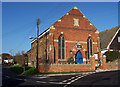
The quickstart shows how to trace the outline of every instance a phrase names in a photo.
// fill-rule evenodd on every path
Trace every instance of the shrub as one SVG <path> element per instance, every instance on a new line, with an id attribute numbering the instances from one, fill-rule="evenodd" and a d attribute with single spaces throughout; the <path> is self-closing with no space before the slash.
<path id="1" fill-rule="evenodd" d="M 25 71 L 30 69 L 31 68 L 33 67 L 25 66 Z"/>
<path id="2" fill-rule="evenodd" d="M 38 70 L 35 68 L 30 68 L 30 69 L 23 72 L 22 75 L 34 75 L 38 73 Z"/>
<path id="3" fill-rule="evenodd" d="M 74 64 L 74 60 L 73 57 L 70 57 L 70 59 L 69 57 L 67 61 L 69 65 L 71 63 Z"/>
<path id="4" fill-rule="evenodd" d="M 106 62 L 111 61 L 111 62 L 118 58 L 119 56 L 119 52 L 117 51 L 107 51 L 107 53 L 106 51 L 104 55 L 106 55 Z"/>
<path id="5" fill-rule="evenodd" d="M 10 67 L 11 70 L 18 74 L 21 74 L 23 72 L 23 68 L 18 66 L 12 67 L 14 66 Z"/>

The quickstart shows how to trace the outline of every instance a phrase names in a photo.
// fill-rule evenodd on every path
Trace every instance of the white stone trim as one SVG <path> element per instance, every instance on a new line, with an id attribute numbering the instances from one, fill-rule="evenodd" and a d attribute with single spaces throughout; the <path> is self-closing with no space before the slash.
<path id="1" fill-rule="evenodd" d="M 83 15 L 84 18 L 87 18 L 85 17 L 87 16 Z"/>
<path id="2" fill-rule="evenodd" d="M 83 61 L 86 61 L 86 58 L 83 58 Z"/>
<path id="3" fill-rule="evenodd" d="M 60 33 L 63 34 L 63 32 Z"/>
<path id="4" fill-rule="evenodd" d="M 78 41 L 71 41 L 65 40 L 65 42 L 74 43 L 78 43 Z M 87 42 L 81 41 L 79 41 L 79 43 L 83 43 L 87 44 Z M 54 40 L 54 42 L 58 42 L 58 40 Z M 93 42 L 93 44 L 97 44 L 97 42 Z"/>
<path id="5" fill-rule="evenodd" d="M 54 40 L 54 42 L 58 42 L 58 40 Z"/>
<path id="6" fill-rule="evenodd" d="M 76 43 L 79 41 L 67 41 L 67 40 L 64 42 Z"/>
<path id="7" fill-rule="evenodd" d="M 58 22 L 61 22 L 61 19 L 59 19 Z"/>
<path id="8" fill-rule="evenodd" d="M 83 49 L 83 51 L 86 51 L 86 49 Z"/>
<path id="9" fill-rule="evenodd" d="M 53 33 L 49 33 L 49 35 L 53 35 Z"/>
<path id="10" fill-rule="evenodd" d="M 93 25 L 91 22 L 90 25 Z"/>
<path id="11" fill-rule="evenodd" d="M 76 43 L 77 43 L 79 42 L 77 41 L 67 41 L 67 40 L 64 42 Z M 87 43 L 88 42 L 80 41 L 79 43 Z"/>
<path id="12" fill-rule="evenodd" d="M 32 44 L 34 42 L 38 39 L 33 39 L 35 40 L 31 41 Z"/>
<path id="13" fill-rule="evenodd" d="M 75 5 L 74 9 L 78 9 Z"/>
<path id="14" fill-rule="evenodd" d="M 45 34 L 51 30 L 49 29 L 41 35 L 37 37 L 39 38 L 43 36 Z M 33 39 L 35 40 L 31 41 L 32 44 L 34 42 L 38 39 Z"/>
<path id="15" fill-rule="evenodd" d="M 93 44 L 97 44 L 97 42 L 93 42 Z"/>
<path id="16" fill-rule="evenodd" d="M 115 34 L 110 42 L 107 47 L 107 49 L 108 49 L 114 39 L 118 33 L 120 29 L 120 27 Z"/>
<path id="17" fill-rule="evenodd" d="M 74 22 L 74 26 L 79 26 L 79 19 L 73 18 Z"/>
<path id="18" fill-rule="evenodd" d="M 48 29 L 48 30 L 38 37 L 39 39 L 41 37 L 48 32 L 49 32 L 50 29 Z"/>
<path id="19" fill-rule="evenodd" d="M 51 27 L 50 25 L 50 29 L 54 29 L 56 28 L 52 25 Z"/>
<path id="20" fill-rule="evenodd" d="M 66 13 L 66 15 L 69 15 L 69 13 Z"/>
<path id="21" fill-rule="evenodd" d="M 99 34 L 99 31 L 97 30 L 94 32 L 97 34 Z"/>
<path id="22" fill-rule="evenodd" d="M 91 34 L 88 35 L 91 36 Z"/>
<path id="23" fill-rule="evenodd" d="M 76 51 L 74 48 L 72 51 Z"/>

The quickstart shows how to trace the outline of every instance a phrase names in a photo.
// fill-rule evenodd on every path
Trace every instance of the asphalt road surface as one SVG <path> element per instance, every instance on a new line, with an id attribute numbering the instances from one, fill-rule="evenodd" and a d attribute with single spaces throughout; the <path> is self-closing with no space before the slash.
<path id="1" fill-rule="evenodd" d="M 52 86 L 59 87 L 63 87 L 80 86 L 86 86 L 88 87 L 101 86 L 99 87 L 104 86 L 108 86 L 108 87 L 110 86 L 119 87 L 119 77 L 120 79 L 118 72 L 119 74 L 120 70 L 111 71 L 103 72 L 97 72 L 96 74 L 96 72 L 77 74 L 60 75 L 52 75 L 40 76 L 42 75 L 38 76 L 23 76 L 15 74 L 9 71 L 9 69 L 5 68 L 3 70 L 4 75 L 3 73 L 2 80 L 2 87 L 14 87 L 29 86 L 27 87 L 36 86 L 34 87 L 39 86 L 44 86 L 51 87 L 49 86 L 54 87 Z M 9 74 L 7 73 L 4 72 L 9 72 Z"/>

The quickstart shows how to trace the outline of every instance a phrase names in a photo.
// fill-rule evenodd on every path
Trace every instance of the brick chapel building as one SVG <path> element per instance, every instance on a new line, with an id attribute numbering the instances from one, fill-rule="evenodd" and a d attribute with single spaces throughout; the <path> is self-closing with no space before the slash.
<path id="1" fill-rule="evenodd" d="M 49 28 L 39 35 L 38 40 L 38 56 L 39 63 L 67 63 L 68 58 L 73 57 L 74 59 L 75 64 L 84 64 L 89 63 L 89 58 L 94 55 L 96 60 L 99 59 L 100 55 L 101 55 L 99 49 L 100 49 L 100 45 L 99 32 L 96 28 L 85 16 L 76 6 L 73 8 L 62 17 L 49 27 Z M 27 63 L 31 66 L 36 66 L 36 39 L 34 39 L 31 43 L 31 57 L 28 62 L 30 63 Z"/>

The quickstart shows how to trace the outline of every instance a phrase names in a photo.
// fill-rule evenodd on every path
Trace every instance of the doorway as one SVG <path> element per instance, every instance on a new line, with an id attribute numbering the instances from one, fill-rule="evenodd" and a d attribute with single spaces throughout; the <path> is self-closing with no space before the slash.
<path id="1" fill-rule="evenodd" d="M 79 64 L 77 63 L 82 64 L 83 62 L 83 57 L 81 51 L 80 50 L 76 53 L 75 58 L 75 64 Z"/>

